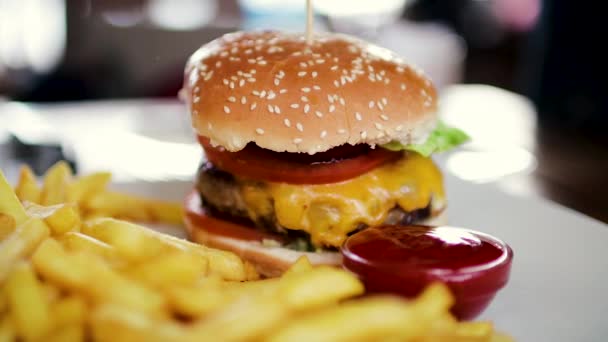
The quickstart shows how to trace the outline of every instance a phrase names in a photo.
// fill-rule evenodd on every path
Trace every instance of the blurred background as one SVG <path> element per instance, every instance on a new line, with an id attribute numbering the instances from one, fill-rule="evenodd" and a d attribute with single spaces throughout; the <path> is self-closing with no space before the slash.
<path id="1" fill-rule="evenodd" d="M 549 198 L 608 223 L 608 205 L 603 196 L 608 189 L 608 137 L 607 54 L 601 45 L 604 40 L 600 4 L 551 0 L 316 0 L 315 4 L 315 30 L 350 33 L 392 49 L 427 72 L 441 91 L 443 119 L 465 129 L 475 139 L 463 150 L 440 158 L 447 169 L 457 177 L 474 182 L 498 182 L 506 191 Z M 79 171 L 113 167 L 126 178 L 154 180 L 165 177 L 191 177 L 201 152 L 182 136 L 190 129 L 184 107 L 176 101 L 186 59 L 199 46 L 225 33 L 240 29 L 280 29 L 304 31 L 305 0 L 0 0 L 0 164 L 5 172 L 14 175 L 20 162 L 29 162 L 39 174 L 59 158 L 69 159 Z M 156 154 L 147 157 L 140 152 L 146 144 L 172 158 L 170 162 Z"/>

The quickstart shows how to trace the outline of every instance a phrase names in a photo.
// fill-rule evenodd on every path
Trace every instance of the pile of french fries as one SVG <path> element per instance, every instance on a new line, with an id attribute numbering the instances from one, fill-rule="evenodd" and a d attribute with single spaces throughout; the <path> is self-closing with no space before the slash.
<path id="1" fill-rule="evenodd" d="M 0 341 L 279 341 L 509 341 L 507 337 L 495 333 L 491 324 L 483 322 L 457 322 L 448 312 L 453 298 L 443 285 L 432 285 L 414 301 L 387 296 L 361 296 L 364 291 L 363 285 L 354 275 L 337 268 L 311 266 L 306 258 L 299 259 L 281 278 L 260 279 L 252 266 L 231 253 L 209 248 L 157 232 L 117 217 L 148 221 L 177 222 L 182 209 L 172 204 L 148 200 L 106 190 L 110 174 L 99 173 L 75 179 L 67 165 L 60 163 L 47 172 L 40 187 L 31 171 L 24 167 L 14 192 L 0 171 Z M 128 208 L 142 210 L 144 214 L 126 212 L 123 206 L 125 199 L 129 200 Z"/>

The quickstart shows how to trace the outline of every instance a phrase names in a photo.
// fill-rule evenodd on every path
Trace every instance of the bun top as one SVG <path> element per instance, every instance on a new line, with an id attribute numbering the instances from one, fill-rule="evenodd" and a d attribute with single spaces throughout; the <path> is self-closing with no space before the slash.
<path id="1" fill-rule="evenodd" d="M 423 142 L 436 124 L 436 91 L 428 78 L 415 68 L 407 64 L 390 51 L 349 36 L 336 34 L 320 34 L 308 45 L 304 35 L 270 31 L 255 32 L 238 32 L 225 35 L 199 48 L 190 58 L 186 66 L 184 86 L 181 95 L 188 103 L 194 129 L 198 135 L 208 137 L 213 145 L 220 145 L 231 151 L 238 151 L 251 142 L 263 148 L 279 152 L 304 152 L 312 154 L 345 144 L 382 144 L 392 141 L 398 141 L 404 144 Z"/>

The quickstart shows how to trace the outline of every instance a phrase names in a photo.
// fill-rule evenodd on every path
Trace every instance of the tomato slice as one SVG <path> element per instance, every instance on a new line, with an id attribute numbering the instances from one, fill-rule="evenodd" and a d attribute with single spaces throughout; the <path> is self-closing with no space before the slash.
<path id="1" fill-rule="evenodd" d="M 192 227 L 196 227 L 196 229 L 202 229 L 212 234 L 224 236 L 247 241 L 255 241 L 262 242 L 265 240 L 273 240 L 284 244 L 284 238 L 277 234 L 263 232 L 256 229 L 214 217 L 207 213 L 201 204 L 200 196 L 196 191 L 192 191 L 186 198 L 185 203 L 185 218 L 190 221 Z"/>
<path id="2" fill-rule="evenodd" d="M 199 140 L 205 151 L 207 159 L 220 169 L 246 178 L 276 182 L 283 182 L 293 184 L 324 184 L 338 182 L 350 179 L 365 173 L 385 163 L 397 160 L 402 156 L 402 152 L 391 151 L 381 148 L 373 149 L 367 145 L 341 146 L 316 154 L 277 152 L 264 149 L 252 144 L 247 145 L 244 149 L 236 152 L 230 152 L 221 147 L 212 147 L 207 137 L 198 136 Z"/>

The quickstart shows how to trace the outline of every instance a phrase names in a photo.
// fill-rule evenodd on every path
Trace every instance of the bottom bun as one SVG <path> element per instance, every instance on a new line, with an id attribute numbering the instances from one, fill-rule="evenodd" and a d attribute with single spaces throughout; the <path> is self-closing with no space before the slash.
<path id="1" fill-rule="evenodd" d="M 233 252 L 242 258 L 254 265 L 256 269 L 262 276 L 269 277 L 275 277 L 279 276 L 283 273 L 302 256 L 306 256 L 313 265 L 321 265 L 342 266 L 342 257 L 340 252 L 302 252 L 280 247 L 271 247 L 262 245 L 262 243 L 255 241 L 247 241 L 225 236 L 210 233 L 202 228 L 194 224 L 191 220 L 185 217 L 185 224 L 191 240 L 198 243 L 211 247 Z M 439 215 L 420 221 L 415 224 L 436 226 L 446 224 L 446 212 L 444 209 Z"/>

